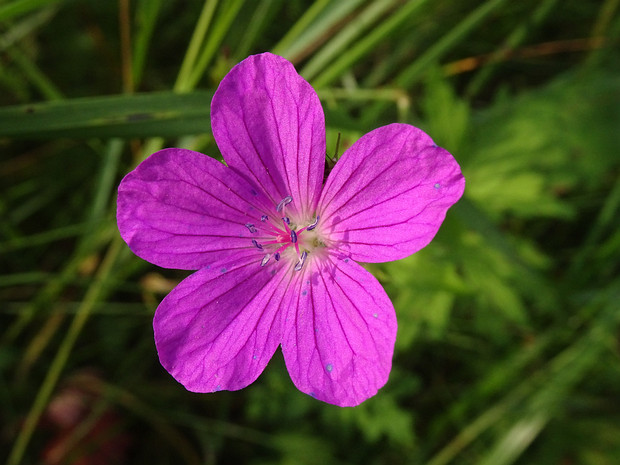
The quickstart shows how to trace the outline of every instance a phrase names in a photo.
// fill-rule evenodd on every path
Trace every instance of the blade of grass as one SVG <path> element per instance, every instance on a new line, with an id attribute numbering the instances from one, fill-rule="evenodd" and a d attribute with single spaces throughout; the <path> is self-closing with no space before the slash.
<path id="1" fill-rule="evenodd" d="M 208 38 L 203 46 L 201 54 L 187 79 L 186 90 L 194 89 L 204 74 L 223 39 L 244 3 L 244 0 L 231 0 L 225 4 L 225 8 L 221 12 L 210 31 Z"/>
<path id="2" fill-rule="evenodd" d="M 118 16 L 120 38 L 121 70 L 123 93 L 133 93 L 134 89 L 134 81 L 132 61 L 131 28 L 130 11 L 129 0 L 119 0 L 119 18 Z"/>
<path id="3" fill-rule="evenodd" d="M 568 279 L 573 283 L 580 281 L 587 281 L 585 266 L 588 260 L 595 252 L 607 231 L 611 234 L 615 230 L 614 223 L 618 217 L 620 209 L 620 178 L 618 178 L 611 191 L 605 200 L 585 240 L 580 248 L 576 253 L 574 258 L 568 271 Z"/>
<path id="4" fill-rule="evenodd" d="M 48 78 L 30 58 L 17 47 L 8 48 L 7 52 L 9 56 L 21 71 L 26 81 L 32 84 L 46 100 L 54 101 L 61 100 L 63 97 L 61 92 L 57 86 Z"/>
<path id="5" fill-rule="evenodd" d="M 541 24 L 553 10 L 559 0 L 545 0 L 538 5 L 533 14 L 515 28 L 497 51 L 493 53 L 488 64 L 482 68 L 470 82 L 467 87 L 465 94 L 466 98 L 471 99 L 480 92 L 497 67 L 497 61 L 506 55 L 509 51 L 514 49 L 521 45 L 529 34 L 533 32 L 533 29 Z"/>
<path id="6" fill-rule="evenodd" d="M 51 229 L 40 233 L 27 236 L 18 236 L 4 242 L 0 243 L 0 254 L 6 253 L 10 251 L 25 249 L 31 247 L 35 247 L 51 243 L 59 240 L 83 235 L 86 231 L 88 227 L 88 223 L 80 223 L 59 228 Z"/>
<path id="7" fill-rule="evenodd" d="M 7 137 L 33 139 L 47 139 L 67 137 L 74 139 L 80 139 L 118 137 L 125 138 L 148 137 L 176 137 L 186 135 L 210 133 L 210 103 L 214 92 L 208 91 L 195 91 L 187 94 L 176 94 L 169 92 L 82 98 L 66 100 L 56 102 L 11 106 L 0 108 L 0 137 Z M 361 125 L 340 111 L 325 110 L 328 125 L 335 129 L 359 130 Z M 145 150 L 150 154 L 161 145 L 161 141 L 151 145 L 148 141 Z"/>
<path id="8" fill-rule="evenodd" d="M 396 81 L 397 84 L 406 88 L 410 88 L 415 83 L 419 81 L 428 69 L 459 42 L 465 38 L 468 34 L 494 11 L 507 0 L 488 0 L 473 11 L 432 46 L 423 54 L 397 76 Z"/>
<path id="9" fill-rule="evenodd" d="M 108 290 L 105 285 L 123 251 L 127 254 L 121 239 L 117 236 L 112 242 L 93 283 L 88 290 L 54 358 L 40 387 L 30 410 L 15 441 L 8 458 L 7 465 L 17 465 L 21 462 L 29 442 L 64 368 L 81 331 L 97 304 L 101 302 Z"/>
<path id="10" fill-rule="evenodd" d="M 273 47 L 272 52 L 275 54 L 291 58 L 295 51 L 294 47 L 291 51 L 292 46 L 322 11 L 330 5 L 330 0 L 316 0 L 311 7 L 307 9 L 303 16 L 294 24 L 280 41 Z M 350 2 L 342 2 L 345 3 L 352 3 Z"/>
<path id="11" fill-rule="evenodd" d="M 345 25 L 338 33 L 325 43 L 320 51 L 314 54 L 311 60 L 301 69 L 300 74 L 308 80 L 312 81 L 320 71 L 324 69 L 341 55 L 346 55 L 344 52 L 351 43 L 373 25 L 384 15 L 398 4 L 400 0 L 383 0 L 373 2 Z"/>
<path id="12" fill-rule="evenodd" d="M 115 175 L 117 171 L 123 146 L 122 142 L 118 140 L 112 140 L 108 145 L 106 153 L 102 158 L 100 174 L 92 205 L 87 216 L 82 237 L 72 256 L 67 262 L 63 270 L 55 279 L 51 280 L 30 304 L 20 313 L 18 318 L 3 336 L 6 341 L 13 341 L 17 336 L 35 316 L 37 309 L 49 302 L 54 302 L 64 288 L 66 284 L 73 281 L 83 260 L 97 248 L 102 240 L 108 240 L 113 236 L 113 230 L 108 223 L 103 221 L 106 214 L 106 207 L 111 197 L 115 182 Z"/>
<path id="13" fill-rule="evenodd" d="M 146 59 L 150 44 L 161 8 L 164 0 L 142 0 L 138 2 L 135 17 L 135 31 L 133 45 L 133 54 L 132 71 L 136 87 L 140 86 L 145 67 Z"/>
<path id="14" fill-rule="evenodd" d="M 429 460 L 426 465 L 445 465 L 453 461 L 459 453 L 472 443 L 485 431 L 490 429 L 511 414 L 521 420 L 524 415 L 532 415 L 541 409 L 541 404 L 555 412 L 558 389 L 567 392 L 586 375 L 591 366 L 595 364 L 601 351 L 613 346 L 614 335 L 619 322 L 619 315 L 615 303 L 618 297 L 617 283 L 612 283 L 606 291 L 596 296 L 583 312 L 582 322 L 591 322 L 589 315 L 595 307 L 599 312 L 596 318 L 580 337 L 578 333 L 581 327 L 576 327 L 568 334 L 557 334 L 556 328 L 551 328 L 551 337 L 569 341 L 569 346 L 557 355 L 542 368 L 538 369 L 534 374 L 524 373 L 523 380 L 502 399 L 461 430 L 456 437 Z M 500 459 L 493 450 L 486 465 L 508 464 L 522 452 L 527 444 L 527 436 L 522 436 L 519 443 L 512 443 L 510 451 L 505 449 L 504 462 L 496 462 Z M 495 449 L 508 446 L 501 438 Z M 537 424 L 546 419 L 535 418 Z M 508 435 L 517 434 L 509 431 Z M 529 432 L 534 433 L 535 428 Z"/>
<path id="15" fill-rule="evenodd" d="M 256 7 L 253 13 L 247 29 L 243 35 L 238 46 L 236 48 L 233 62 L 239 62 L 248 56 L 253 47 L 256 40 L 264 30 L 268 26 L 273 14 L 272 10 L 276 8 L 281 4 L 282 0 L 261 0 Z"/>
<path id="16" fill-rule="evenodd" d="M 313 85 L 319 88 L 327 86 L 340 76 L 357 61 L 370 51 L 396 28 L 412 15 L 415 11 L 426 3 L 426 0 L 421 0 L 413 2 L 408 2 L 392 14 L 378 26 L 373 28 L 370 33 L 357 42 L 337 59 L 333 61 L 317 77 L 312 80 Z"/>
<path id="17" fill-rule="evenodd" d="M 197 92 L 190 95 L 178 95 L 168 92 L 156 93 L 75 99 L 51 103 L 41 103 L 0 108 L 0 136 L 20 138 L 29 138 L 42 139 L 64 137 L 79 139 L 95 137 L 148 137 L 153 136 L 170 137 L 188 134 L 197 134 L 210 131 L 209 106 L 213 92 Z"/>
<path id="18" fill-rule="evenodd" d="M 188 92 L 192 87 L 190 84 L 190 75 L 192 74 L 198 55 L 203 43 L 218 3 L 218 0 L 206 0 L 204 4 L 193 33 L 176 81 L 173 88 L 175 92 Z"/>
<path id="19" fill-rule="evenodd" d="M 336 25 L 342 21 L 364 1 L 360 0 L 348 0 L 344 2 L 332 2 L 329 0 L 316 0 L 313 4 L 277 44 L 272 49 L 273 53 L 280 55 L 295 63 L 305 57 L 309 52 L 313 50 L 328 37 L 329 33 Z M 320 22 L 316 19 L 320 17 Z"/>
<path id="20" fill-rule="evenodd" d="M 66 0 L 18 0 L 3 6 L 0 6 L 0 22 L 8 20 L 28 12 L 32 10 L 56 3 L 60 3 Z"/>
<path id="21" fill-rule="evenodd" d="M 0 50 L 4 50 L 21 40 L 46 23 L 50 21 L 57 11 L 57 7 L 49 7 L 36 12 L 19 21 L 11 25 L 11 27 L 0 36 Z"/>

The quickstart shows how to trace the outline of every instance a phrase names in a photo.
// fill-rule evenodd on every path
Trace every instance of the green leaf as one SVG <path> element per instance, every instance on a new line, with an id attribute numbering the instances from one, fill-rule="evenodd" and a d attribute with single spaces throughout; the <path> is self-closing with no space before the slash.
<path id="1" fill-rule="evenodd" d="M 114 137 L 127 138 L 160 137 L 173 137 L 206 133 L 210 132 L 210 105 L 213 95 L 213 91 L 198 91 L 186 94 L 177 94 L 169 92 L 84 98 L 44 103 L 38 103 L 0 108 L 0 137 L 7 137 L 37 139 L 50 139 L 62 137 L 81 139 L 97 137 L 104 138 Z M 343 112 L 327 110 L 326 117 L 329 126 L 336 129 L 349 130 L 360 130 L 360 126 Z"/>

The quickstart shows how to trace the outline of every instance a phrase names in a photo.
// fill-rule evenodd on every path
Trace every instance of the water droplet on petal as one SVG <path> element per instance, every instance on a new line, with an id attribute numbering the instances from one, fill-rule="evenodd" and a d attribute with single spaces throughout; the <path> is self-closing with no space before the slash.
<path id="1" fill-rule="evenodd" d="M 439 189 L 441 188 L 441 184 L 439 183 L 435 183 L 434 186 L 435 189 Z"/>
<path id="2" fill-rule="evenodd" d="M 332 372 L 333 369 L 333 365 L 331 364 L 327 364 L 325 368 L 327 372 Z"/>
<path id="3" fill-rule="evenodd" d="M 220 270 L 221 273 L 225 273 L 227 270 L 228 269 L 224 267 L 223 266 Z"/>
<path id="4" fill-rule="evenodd" d="M 378 318 L 378 314 L 377 313 L 373 313 L 373 317 L 376 318 Z"/>

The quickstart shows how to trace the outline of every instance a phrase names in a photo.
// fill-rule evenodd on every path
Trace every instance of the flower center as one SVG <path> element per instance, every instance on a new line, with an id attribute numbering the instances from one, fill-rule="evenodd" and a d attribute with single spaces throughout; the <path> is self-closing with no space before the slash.
<path id="1" fill-rule="evenodd" d="M 278 262 L 283 256 L 296 263 L 294 269 L 296 271 L 301 271 L 310 253 L 314 252 L 317 248 L 325 246 L 316 233 L 315 229 L 320 219 L 317 215 L 313 220 L 302 226 L 303 222 L 298 224 L 286 215 L 286 206 L 294 200 L 290 195 L 280 201 L 271 215 L 261 215 L 260 222 L 244 224 L 255 237 L 251 240 L 253 246 L 266 253 L 261 262 L 261 266 L 265 266 L 272 258 Z"/>

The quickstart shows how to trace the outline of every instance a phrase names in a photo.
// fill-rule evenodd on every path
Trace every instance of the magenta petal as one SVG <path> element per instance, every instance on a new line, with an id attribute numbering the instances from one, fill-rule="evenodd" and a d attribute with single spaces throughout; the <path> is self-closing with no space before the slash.
<path id="1" fill-rule="evenodd" d="M 118 196 L 117 220 L 121 235 L 135 254 L 150 262 L 163 267 L 185 269 L 198 269 L 223 257 L 231 257 L 251 246 L 251 234 L 244 224 L 261 216 L 255 209 L 265 201 L 245 180 L 221 163 L 200 153 L 182 149 L 166 149 L 153 154 L 126 176 L 120 184 Z"/>
<path id="2" fill-rule="evenodd" d="M 221 82 L 213 98 L 211 109 L 213 134 L 227 164 L 264 189 L 274 205 L 287 196 L 292 196 L 293 202 L 289 207 L 289 212 L 308 219 L 314 212 L 322 185 L 325 157 L 325 129 L 324 116 L 320 102 L 314 90 L 295 70 L 292 64 L 280 57 L 269 53 L 251 56 L 234 67 Z"/>
<path id="3" fill-rule="evenodd" d="M 322 220 L 322 232 L 331 244 L 355 260 L 365 262 L 384 262 L 403 258 L 426 246 L 436 234 L 448 210 L 462 195 L 465 183 L 458 164 L 447 151 L 436 146 L 427 134 L 413 126 L 402 124 L 391 124 L 372 131 L 361 138 L 345 152 L 330 174 L 321 197 L 318 210 Z"/>
<path id="4" fill-rule="evenodd" d="M 315 260 L 305 272 L 301 272 L 294 283 L 295 293 L 284 321 L 284 336 L 282 348 L 287 368 L 294 383 L 300 390 L 320 400 L 340 406 L 354 406 L 375 394 L 387 381 L 391 366 L 397 326 L 394 309 L 387 295 L 376 279 L 359 265 L 347 259 L 341 260 L 328 255 L 324 260 Z"/>
<path id="5" fill-rule="evenodd" d="M 220 390 L 237 390 L 245 387 L 255 381 L 271 358 L 281 340 L 280 304 L 287 284 L 283 281 L 288 274 L 275 272 L 278 268 L 274 266 L 262 268 L 255 260 L 246 258 L 232 265 L 219 264 L 202 269 L 184 280 L 164 299 L 156 311 L 153 323 L 157 348 L 161 364 L 178 381 L 192 392 L 212 392 Z"/>

